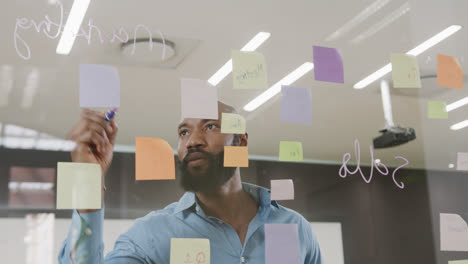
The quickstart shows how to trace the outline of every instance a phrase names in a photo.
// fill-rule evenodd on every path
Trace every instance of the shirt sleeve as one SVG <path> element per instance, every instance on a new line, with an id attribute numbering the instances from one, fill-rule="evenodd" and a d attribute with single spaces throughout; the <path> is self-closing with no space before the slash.
<path id="1" fill-rule="evenodd" d="M 59 263 L 72 263 L 76 264 L 81 263 L 103 263 L 103 252 L 104 246 L 102 241 L 102 237 L 104 209 L 102 209 L 95 212 L 83 214 L 79 214 L 75 209 L 72 216 L 72 221 L 67 238 L 65 240 L 58 256 Z"/>
<path id="2" fill-rule="evenodd" d="M 83 214 L 79 214 L 76 210 L 73 213 L 71 226 L 67 237 L 64 242 L 59 254 L 58 259 L 59 263 L 68 264 L 94 263 L 119 264 L 135 264 L 152 263 L 143 251 L 133 239 L 125 235 L 121 235 L 115 244 L 114 248 L 107 256 L 105 260 L 103 254 L 104 249 L 103 234 L 104 208 L 95 212 Z"/>
<path id="3" fill-rule="evenodd" d="M 311 226 L 307 220 L 303 219 L 302 224 L 302 228 L 304 233 L 308 240 L 308 249 L 306 254 L 305 263 L 303 264 L 324 264 L 321 253 L 319 244 L 317 239 L 315 235 L 312 230 Z"/>

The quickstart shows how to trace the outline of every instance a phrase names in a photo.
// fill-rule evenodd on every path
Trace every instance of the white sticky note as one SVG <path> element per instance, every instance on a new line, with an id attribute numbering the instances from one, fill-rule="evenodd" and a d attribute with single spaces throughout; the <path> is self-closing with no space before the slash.
<path id="1" fill-rule="evenodd" d="M 246 130 L 246 122 L 244 118 L 241 115 L 232 113 L 222 113 L 221 133 L 232 134 L 244 134 Z"/>
<path id="2" fill-rule="evenodd" d="M 58 162 L 57 167 L 57 198 L 56 205 L 57 209 L 99 209 L 102 207 L 101 196 L 102 191 L 101 186 L 102 181 L 101 176 L 101 168 L 99 164 L 87 163 L 65 162 Z"/>
<path id="3" fill-rule="evenodd" d="M 440 235 L 441 251 L 468 251 L 468 226 L 466 222 L 460 215 L 456 214 L 452 214 L 440 213 Z"/>
<path id="4" fill-rule="evenodd" d="M 208 239 L 190 238 L 171 238 L 170 260 L 170 264 L 185 264 L 189 263 L 196 264 L 210 264 L 210 242 Z"/>
<path id="5" fill-rule="evenodd" d="M 115 67 L 106 65 L 90 64 L 80 64 L 79 71 L 80 81 L 79 85 L 80 89 L 79 98 L 80 107 L 120 107 L 120 80 L 118 72 Z"/>
<path id="6" fill-rule="evenodd" d="M 181 81 L 181 102 L 182 118 L 190 118 L 209 119 L 218 120 L 218 100 L 217 91 L 216 87 L 211 85 L 205 80 L 183 78 Z"/>
<path id="7" fill-rule="evenodd" d="M 271 180 L 271 200 L 293 200 L 294 198 L 294 187 L 292 179 L 283 179 L 281 180 Z"/>
<path id="8" fill-rule="evenodd" d="M 468 152 L 458 152 L 457 155 L 457 170 L 466 171 L 468 171 Z"/>

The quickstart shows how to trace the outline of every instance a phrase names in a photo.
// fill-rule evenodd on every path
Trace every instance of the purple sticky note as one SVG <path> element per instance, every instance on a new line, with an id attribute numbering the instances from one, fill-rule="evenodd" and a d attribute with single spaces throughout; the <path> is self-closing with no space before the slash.
<path id="1" fill-rule="evenodd" d="M 181 108 L 182 118 L 188 118 L 211 119 L 218 120 L 218 100 L 217 91 L 216 87 L 211 85 L 205 80 L 182 78 L 181 81 Z"/>
<path id="2" fill-rule="evenodd" d="M 108 65 L 88 64 L 80 64 L 79 71 L 80 81 L 79 85 L 80 89 L 79 99 L 80 107 L 120 107 L 120 81 L 118 72 L 116 68 Z"/>
<path id="3" fill-rule="evenodd" d="M 312 124 L 312 99 L 311 90 L 308 88 L 303 88 L 288 86 L 283 85 L 281 91 L 281 121 L 286 122 L 310 125 Z"/>
<path id="4" fill-rule="evenodd" d="M 340 83 L 344 83 L 344 76 L 343 63 L 342 58 L 340 53 L 337 49 L 333 48 L 323 47 L 317 46 L 313 46 L 313 56 L 314 68 L 315 80 L 322 81 Z"/>
<path id="5" fill-rule="evenodd" d="M 300 256 L 300 252 L 298 236 L 298 229 L 297 224 L 265 224 L 265 264 L 300 264 L 301 260 Z"/>

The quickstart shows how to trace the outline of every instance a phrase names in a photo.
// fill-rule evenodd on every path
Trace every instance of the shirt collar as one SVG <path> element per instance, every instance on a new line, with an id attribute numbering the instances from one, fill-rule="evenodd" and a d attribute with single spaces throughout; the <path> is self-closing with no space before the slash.
<path id="1" fill-rule="evenodd" d="M 248 193 L 256 200 L 259 205 L 259 210 L 262 215 L 268 213 L 270 205 L 272 205 L 278 208 L 278 205 L 275 200 L 271 201 L 270 190 L 259 186 L 247 183 L 242 183 L 242 187 L 244 191 Z M 179 213 L 192 207 L 197 204 L 195 193 L 191 192 L 186 192 L 181 198 L 178 203 L 174 211 L 174 215 L 175 214 Z"/>

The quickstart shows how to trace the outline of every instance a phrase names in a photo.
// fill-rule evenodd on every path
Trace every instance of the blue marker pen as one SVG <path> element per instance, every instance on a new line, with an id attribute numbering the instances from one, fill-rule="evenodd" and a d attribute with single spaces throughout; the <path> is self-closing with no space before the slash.
<path id="1" fill-rule="evenodd" d="M 117 108 L 114 108 L 110 110 L 105 114 L 105 117 L 104 115 L 105 120 L 110 122 L 114 117 L 117 110 Z"/>

